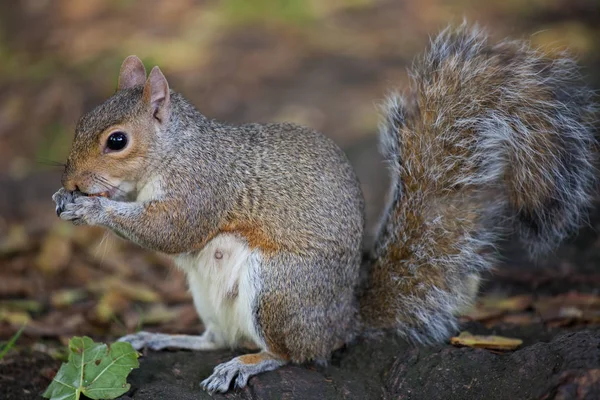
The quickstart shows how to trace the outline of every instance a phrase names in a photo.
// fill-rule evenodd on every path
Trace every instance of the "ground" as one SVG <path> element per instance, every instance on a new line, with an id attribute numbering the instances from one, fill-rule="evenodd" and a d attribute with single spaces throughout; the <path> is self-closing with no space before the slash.
<path id="1" fill-rule="evenodd" d="M 27 324 L 15 347 L 0 362 L 0 386 L 3 399 L 38 398 L 59 368 L 68 338 L 84 334 L 106 342 L 139 329 L 194 334 L 202 331 L 182 275 L 167 258 L 137 248 L 97 229 L 71 226 L 56 219 L 50 197 L 60 184 L 60 169 L 51 164 L 65 161 L 76 118 L 113 91 L 119 64 L 127 54 L 138 54 L 149 67 L 159 63 L 173 88 L 184 93 L 205 115 L 235 123 L 289 120 L 311 126 L 332 137 L 346 151 L 361 180 L 367 203 L 367 225 L 371 233 L 380 212 L 388 180 L 377 151 L 376 132 L 378 114 L 375 105 L 391 88 L 407 85 L 406 67 L 438 29 L 465 16 L 488 27 L 494 37 L 532 35 L 535 44 L 568 46 L 576 52 L 592 86 L 600 88 L 600 23 L 600 3 L 592 1 L 543 0 L 535 2 L 344 0 L 312 1 L 312 10 L 294 1 L 260 0 L 253 9 L 245 8 L 242 0 L 149 2 L 60 0 L 56 2 L 20 1 L 0 4 L 0 311 L 0 341 L 7 341 L 23 324 Z M 597 201 L 591 216 L 577 236 L 536 265 L 522 257 L 523 250 L 507 242 L 502 252 L 506 260 L 487 276 L 478 306 L 462 319 L 461 330 L 479 334 L 495 334 L 524 340 L 517 350 L 502 352 L 444 345 L 428 348 L 411 346 L 393 335 L 361 340 L 336 353 L 329 367 L 290 366 L 250 379 L 250 388 L 227 395 L 232 398 L 553 399 L 591 399 L 600 397 L 600 269 L 600 208 Z M 164 352 L 146 352 L 130 377 L 130 399 L 203 398 L 198 385 L 216 365 L 234 356 L 232 352 Z"/>

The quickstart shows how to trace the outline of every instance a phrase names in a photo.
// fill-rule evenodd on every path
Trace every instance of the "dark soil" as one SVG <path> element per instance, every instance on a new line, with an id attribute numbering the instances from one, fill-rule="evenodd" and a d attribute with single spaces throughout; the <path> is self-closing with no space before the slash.
<path id="1" fill-rule="evenodd" d="M 481 349 L 458 348 L 447 346 L 428 348 L 414 348 L 390 336 L 378 339 L 364 340 L 335 355 L 331 365 L 324 368 L 289 366 L 251 378 L 249 387 L 223 395 L 218 395 L 214 398 L 243 399 L 430 399 L 460 400 L 479 399 L 495 400 L 516 399 L 597 399 L 600 395 L 600 330 L 584 330 L 579 332 L 558 334 L 549 342 L 541 341 L 509 354 L 497 354 Z M 156 399 L 175 399 L 180 400 L 210 398 L 199 386 L 200 381 L 210 374 L 213 366 L 230 359 L 236 353 L 214 352 L 200 354 L 189 352 L 148 353 L 142 360 L 140 369 L 133 372 L 130 379 L 133 388 L 126 398 L 145 400 Z"/>
<path id="2" fill-rule="evenodd" d="M 60 362 L 53 359 L 47 354 L 35 351 L 23 351 L 18 353 L 14 353 L 0 360 L 0 392 L 1 398 L 6 400 L 13 399 L 15 400 L 40 399 L 40 395 L 50 383 L 60 366 Z"/>

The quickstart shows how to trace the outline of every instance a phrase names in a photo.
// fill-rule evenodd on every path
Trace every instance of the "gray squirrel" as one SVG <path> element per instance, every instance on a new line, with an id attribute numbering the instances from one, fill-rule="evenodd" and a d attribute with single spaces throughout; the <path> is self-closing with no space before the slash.
<path id="1" fill-rule="evenodd" d="M 392 171 L 391 193 L 367 262 L 362 262 L 361 244 L 364 238 L 364 202 L 357 177 L 343 152 L 329 139 L 311 129 L 290 124 L 252 124 L 233 126 L 208 119 L 169 86 L 158 66 L 148 76 L 142 63 L 135 55 L 124 59 L 115 95 L 80 119 L 62 180 L 62 188 L 53 196 L 60 218 L 77 224 L 100 225 L 146 248 L 172 255 L 177 265 L 186 272 L 194 302 L 207 330 L 200 336 L 140 332 L 120 338 L 138 349 L 180 348 L 202 350 L 244 346 L 257 352 L 240 356 L 217 366 L 201 385 L 211 393 L 246 387 L 249 377 L 291 363 L 328 360 L 332 352 L 362 335 L 390 330 L 420 344 L 444 341 L 457 330 L 456 315 L 475 300 L 481 273 L 493 266 L 497 241 L 514 230 L 534 256 L 551 250 L 578 227 L 590 204 L 595 188 L 596 145 L 592 127 L 596 116 L 591 91 L 582 83 L 575 63 L 565 55 L 550 56 L 517 41 L 490 42 L 481 30 L 464 25 L 441 32 L 412 67 L 412 86 L 406 94 L 389 97 L 381 130 L 381 150 Z"/>

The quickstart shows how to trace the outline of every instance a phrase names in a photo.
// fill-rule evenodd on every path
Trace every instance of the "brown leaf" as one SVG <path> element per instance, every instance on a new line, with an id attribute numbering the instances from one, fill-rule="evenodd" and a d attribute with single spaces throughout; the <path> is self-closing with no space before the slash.
<path id="1" fill-rule="evenodd" d="M 147 311 L 142 314 L 141 320 L 144 325 L 157 325 L 167 323 L 178 317 L 178 310 L 168 308 L 164 305 L 159 303 L 151 306 Z"/>
<path id="2" fill-rule="evenodd" d="M 157 292 L 152 289 L 147 285 L 143 283 L 136 283 L 129 281 L 125 281 L 121 278 L 110 277 L 98 282 L 92 283 L 88 286 L 91 291 L 100 293 L 108 291 L 114 291 L 119 292 L 122 296 L 134 301 L 138 301 L 142 302 L 151 303 L 160 301 L 161 299 Z"/>
<path id="3" fill-rule="evenodd" d="M 522 311 L 528 308 L 532 305 L 533 301 L 533 296 L 529 295 L 520 295 L 506 298 L 506 297 L 489 296 L 481 298 L 480 301 L 482 308 L 489 310 L 495 310 L 513 312 L 518 311 Z"/>
<path id="4" fill-rule="evenodd" d="M 506 324 L 523 325 L 531 325 L 537 318 L 533 314 L 529 313 L 521 313 L 515 314 L 505 315 L 501 320 L 501 322 Z"/>
<path id="5" fill-rule="evenodd" d="M 43 240 L 40 252 L 35 263 L 37 269 L 48 275 L 52 275 L 64 269 L 71 259 L 72 249 L 71 243 L 68 236 L 56 230 L 47 235 Z"/>
<path id="6" fill-rule="evenodd" d="M 42 310 L 43 306 L 41 303 L 35 300 L 19 299 L 8 299 L 6 300 L 0 300 L 0 309 L 4 309 L 16 311 L 39 312 Z"/>
<path id="7" fill-rule="evenodd" d="M 30 246 L 30 242 L 24 225 L 13 225 L 9 227 L 7 235 L 1 238 L 0 243 L 0 257 L 14 253 L 26 250 Z"/>
<path id="8" fill-rule="evenodd" d="M 473 335 L 468 332 L 461 332 L 458 337 L 452 337 L 450 341 L 452 345 L 459 346 L 464 346 L 476 348 L 482 348 L 494 350 L 513 350 L 517 348 L 522 344 L 522 340 L 518 339 L 499 336 L 489 336 Z"/>
<path id="9" fill-rule="evenodd" d="M 530 307 L 533 301 L 533 297 L 530 295 L 521 295 L 511 297 L 489 296 L 480 298 L 477 305 L 470 313 L 463 316 L 470 320 L 477 321 L 486 321 L 490 324 L 494 319 L 494 322 L 501 321 L 503 316 L 507 313 L 512 312 L 516 312 L 525 310 Z"/>
<path id="10" fill-rule="evenodd" d="M 501 316 L 505 314 L 505 311 L 501 310 L 489 309 L 482 308 L 480 307 L 476 307 L 469 313 L 464 316 L 467 320 L 476 321 L 484 321 L 492 319 L 496 319 Z"/>
<path id="11" fill-rule="evenodd" d="M 595 319 L 592 317 L 600 312 L 600 297 L 592 294 L 579 293 L 575 292 L 571 292 L 566 294 L 550 297 L 543 297 L 539 299 L 533 304 L 536 311 L 544 321 L 555 321 L 561 326 L 567 323 L 579 320 L 584 320 Z"/>
<path id="12" fill-rule="evenodd" d="M 86 298 L 88 293 L 83 289 L 62 289 L 64 290 L 59 290 L 52 293 L 50 300 L 53 306 L 58 308 L 68 306 L 70 306 L 75 303 Z"/>
<path id="13" fill-rule="evenodd" d="M 7 322 L 14 326 L 20 326 L 28 323 L 32 320 L 30 314 L 26 311 L 13 311 L 5 309 L 0 308 L 0 322 Z"/>
<path id="14" fill-rule="evenodd" d="M 110 321 L 118 312 L 127 308 L 129 304 L 128 300 L 120 291 L 116 290 L 110 290 L 102 296 L 96 307 L 95 311 L 95 315 L 98 321 L 106 323 Z"/>

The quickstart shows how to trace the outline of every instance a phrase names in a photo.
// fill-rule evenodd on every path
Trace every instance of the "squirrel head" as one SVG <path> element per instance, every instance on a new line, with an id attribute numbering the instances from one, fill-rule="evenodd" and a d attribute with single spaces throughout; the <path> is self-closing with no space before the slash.
<path id="1" fill-rule="evenodd" d="M 89 195 L 98 195 L 115 198 L 125 198 L 136 189 L 136 185 L 158 167 L 156 163 L 156 144 L 160 142 L 161 133 L 167 129 L 171 111 L 170 92 L 168 82 L 158 67 L 154 67 L 147 78 L 145 69 L 140 59 L 135 56 L 128 56 L 121 66 L 117 90 L 113 96 L 87 114 L 83 115 L 77 124 L 73 143 L 62 179 L 62 186 L 69 191 L 78 190 Z"/>

